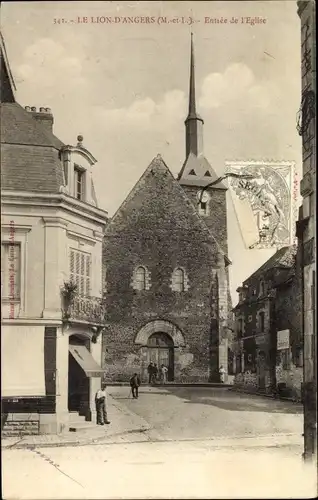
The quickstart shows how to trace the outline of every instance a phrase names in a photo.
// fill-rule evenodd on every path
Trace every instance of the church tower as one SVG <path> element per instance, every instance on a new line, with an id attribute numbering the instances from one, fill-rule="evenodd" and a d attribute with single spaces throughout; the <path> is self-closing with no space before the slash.
<path id="1" fill-rule="evenodd" d="M 220 245 L 226 255 L 228 250 L 227 243 L 227 218 L 226 193 L 227 187 L 221 182 L 216 184 L 212 187 L 207 188 L 202 194 L 202 188 L 217 180 L 219 177 L 207 159 L 205 158 L 203 150 L 203 128 L 204 122 L 198 113 L 196 107 L 195 66 L 193 34 L 191 34 L 190 74 L 189 91 L 189 102 L 188 115 L 185 121 L 186 157 L 184 163 L 178 176 L 178 181 L 183 188 L 187 195 L 196 206 L 199 214 L 203 219 Z"/>

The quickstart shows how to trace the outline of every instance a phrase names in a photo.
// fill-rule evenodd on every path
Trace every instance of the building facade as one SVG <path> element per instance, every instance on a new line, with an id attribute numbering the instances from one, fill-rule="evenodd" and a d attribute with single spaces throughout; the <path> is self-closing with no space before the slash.
<path id="1" fill-rule="evenodd" d="M 226 187 L 218 181 L 218 177 L 203 153 L 203 121 L 196 111 L 193 42 L 191 41 L 190 90 L 188 115 L 185 122 L 186 134 L 186 159 L 177 180 L 159 155 L 153 160 L 107 226 L 104 239 L 103 254 L 105 293 L 107 316 L 103 344 L 104 360 L 107 378 L 111 380 L 128 380 L 132 373 L 139 372 L 144 382 L 148 379 L 147 368 L 150 361 L 168 366 L 168 380 L 180 382 L 218 381 L 220 365 L 227 369 L 228 318 L 230 314 L 230 300 L 227 268 L 230 262 L 227 256 Z"/>
<path id="2" fill-rule="evenodd" d="M 233 343 L 234 359 L 235 385 L 245 389 L 275 394 L 279 393 L 287 395 L 299 400 L 301 396 L 301 391 L 303 363 L 302 310 L 301 279 L 301 271 L 299 253 L 296 246 L 280 248 L 271 258 L 246 280 L 238 290 L 239 294 L 239 301 L 235 308 L 235 325 L 236 335 Z"/>
<path id="3" fill-rule="evenodd" d="M 94 156 L 83 146 L 83 138 L 79 136 L 76 146 L 65 145 L 53 134 L 53 116 L 49 108 L 21 107 L 16 101 L 13 81 L 3 41 L 1 39 L 1 170 L 2 234 L 1 238 L 2 310 L 2 407 L 4 431 L 8 434 L 59 432 L 68 426 L 70 412 L 79 413 L 89 420 L 94 417 L 94 397 L 102 376 L 100 331 L 105 320 L 101 297 L 102 292 L 101 271 L 102 240 L 107 218 L 106 212 L 98 208 L 93 183 Z"/>
<path id="4" fill-rule="evenodd" d="M 304 305 L 303 316 L 304 344 L 304 418 L 305 458 L 310 457 L 317 452 L 317 362 L 316 301 L 316 171 L 316 34 L 315 1 L 297 1 L 301 27 L 301 51 L 302 69 L 301 73 L 302 85 L 301 106 L 299 116 L 298 130 L 302 138 L 303 176 L 301 183 L 301 194 L 303 198 L 303 203 L 300 210 L 297 231 L 302 253 L 303 283 L 303 301 Z"/>

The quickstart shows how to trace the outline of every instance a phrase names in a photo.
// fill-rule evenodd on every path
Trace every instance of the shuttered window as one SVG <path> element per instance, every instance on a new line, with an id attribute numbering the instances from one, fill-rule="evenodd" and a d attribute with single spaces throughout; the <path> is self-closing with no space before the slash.
<path id="1" fill-rule="evenodd" d="M 13 243 L 10 242 L 6 243 L 1 243 L 1 289 L 3 299 L 20 300 L 21 258 L 21 247 L 19 243 Z"/>
<path id="2" fill-rule="evenodd" d="M 73 249 L 70 249 L 70 281 L 77 285 L 77 292 L 81 295 L 90 295 L 91 281 L 91 256 L 90 254 Z"/>

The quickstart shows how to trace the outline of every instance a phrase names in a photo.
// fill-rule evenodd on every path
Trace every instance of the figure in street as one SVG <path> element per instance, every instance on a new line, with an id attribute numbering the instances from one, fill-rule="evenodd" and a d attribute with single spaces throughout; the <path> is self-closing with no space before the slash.
<path id="1" fill-rule="evenodd" d="M 163 384 L 166 384 L 167 380 L 168 368 L 163 364 L 162 363 L 160 370 L 161 377 L 160 377 Z"/>
<path id="2" fill-rule="evenodd" d="M 153 367 L 153 372 L 152 383 L 155 384 L 157 380 L 158 376 L 158 368 L 156 362 Z"/>
<path id="3" fill-rule="evenodd" d="M 107 387 L 105 383 L 101 384 L 101 389 L 98 390 L 96 394 L 95 399 L 97 418 L 97 425 L 111 424 L 110 423 L 109 419 L 108 421 L 107 410 L 107 400 L 106 387 Z"/>
<path id="4" fill-rule="evenodd" d="M 147 369 L 149 378 L 149 386 L 152 382 L 153 376 L 153 368 L 154 370 L 153 362 L 150 362 Z"/>
<path id="5" fill-rule="evenodd" d="M 138 398 L 138 390 L 141 384 L 140 378 L 139 377 L 137 373 L 134 373 L 130 380 L 130 384 L 133 398 Z"/>
<path id="6" fill-rule="evenodd" d="M 219 369 L 220 381 L 222 383 L 226 382 L 225 381 L 225 370 L 222 364 Z"/>

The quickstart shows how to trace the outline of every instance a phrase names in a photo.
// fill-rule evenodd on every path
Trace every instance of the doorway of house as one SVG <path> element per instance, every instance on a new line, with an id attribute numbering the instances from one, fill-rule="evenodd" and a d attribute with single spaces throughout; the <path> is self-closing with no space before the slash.
<path id="1" fill-rule="evenodd" d="M 168 334 L 161 332 L 157 332 L 159 333 L 155 333 L 149 337 L 147 345 L 148 355 L 148 364 L 151 362 L 156 363 L 159 369 L 162 364 L 168 368 L 168 381 L 174 381 L 174 346 L 172 338 Z"/>
<path id="2" fill-rule="evenodd" d="M 264 390 L 265 390 L 266 386 L 266 355 L 264 351 L 260 351 L 258 357 L 258 381 L 259 389 Z"/>
<path id="3" fill-rule="evenodd" d="M 80 414 L 85 415 L 89 402 L 89 379 L 83 370 L 74 358 L 73 356 L 69 351 L 68 397 L 68 408 L 70 412 L 77 412 Z M 79 335 L 72 335 L 69 340 L 70 345 L 79 346 L 84 346 L 89 349 L 89 340 Z"/>

